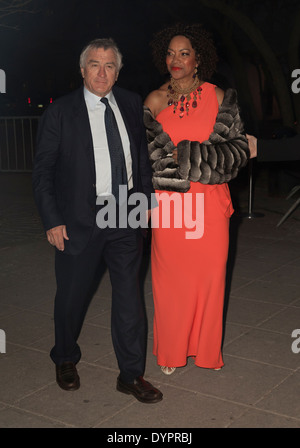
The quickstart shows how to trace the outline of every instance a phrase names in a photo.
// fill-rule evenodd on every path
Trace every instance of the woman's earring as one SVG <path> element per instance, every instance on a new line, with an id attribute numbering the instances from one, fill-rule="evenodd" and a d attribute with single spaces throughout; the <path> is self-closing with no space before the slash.
<path id="1" fill-rule="evenodd" d="M 197 75 L 198 70 L 198 66 L 196 66 L 194 70 L 193 79 L 195 79 Z"/>

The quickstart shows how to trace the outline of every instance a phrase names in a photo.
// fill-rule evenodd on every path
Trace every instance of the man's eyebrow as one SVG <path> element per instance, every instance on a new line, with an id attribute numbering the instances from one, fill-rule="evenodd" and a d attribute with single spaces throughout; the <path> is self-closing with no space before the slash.
<path id="1" fill-rule="evenodd" d="M 88 64 L 95 63 L 100 63 L 100 61 L 91 59 L 91 60 L 88 61 Z M 115 65 L 117 64 L 113 61 L 111 62 L 106 62 L 105 65 L 112 65 L 110 64 Z"/>

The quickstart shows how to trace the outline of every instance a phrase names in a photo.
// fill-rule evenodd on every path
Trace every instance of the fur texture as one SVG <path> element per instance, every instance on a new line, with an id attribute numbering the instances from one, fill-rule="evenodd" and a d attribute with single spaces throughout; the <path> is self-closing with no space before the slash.
<path id="1" fill-rule="evenodd" d="M 185 192 L 189 190 L 191 181 L 206 184 L 217 184 L 226 183 L 237 176 L 240 169 L 246 165 L 249 157 L 249 152 L 247 139 L 243 134 L 243 125 L 239 113 L 237 101 L 237 92 L 233 89 L 228 89 L 225 93 L 223 101 L 219 109 L 213 131 L 210 135 L 208 140 L 201 143 L 196 141 L 182 140 L 176 147 L 167 133 L 163 131 L 162 125 L 154 118 L 150 110 L 144 106 L 144 119 L 147 135 L 149 155 L 153 170 L 153 185 L 155 189 Z M 172 158 L 173 149 L 177 149 L 177 164 Z"/>

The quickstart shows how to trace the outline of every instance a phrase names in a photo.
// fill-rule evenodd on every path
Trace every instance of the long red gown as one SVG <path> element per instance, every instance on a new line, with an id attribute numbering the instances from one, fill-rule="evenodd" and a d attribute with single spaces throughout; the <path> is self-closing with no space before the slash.
<path id="1" fill-rule="evenodd" d="M 159 205 L 152 213 L 152 241 L 151 262 L 154 304 L 155 308 L 154 319 L 154 339 L 153 352 L 160 366 L 178 367 L 186 365 L 188 357 L 193 357 L 197 366 L 216 369 L 223 366 L 223 362 L 221 350 L 223 311 L 226 268 L 229 238 L 229 219 L 233 211 L 231 199 L 227 184 L 215 185 L 207 185 L 191 182 L 190 190 L 186 193 L 176 193 L 176 205 L 171 210 L 170 226 L 161 220 L 169 205 L 170 196 L 175 193 L 155 190 Z M 167 107 L 156 117 L 175 144 L 184 139 L 202 142 L 208 138 L 213 129 L 219 107 L 214 85 L 204 82 L 197 108 L 190 108 L 189 115 L 184 114 L 183 118 L 179 118 L 178 111 L 174 115 L 172 106 Z M 184 213 L 197 220 L 198 229 L 193 238 L 191 224 L 178 215 Z M 200 208 L 204 199 L 204 209 Z M 181 199 L 182 208 L 178 207 Z M 182 220 L 182 226 L 178 225 Z"/>

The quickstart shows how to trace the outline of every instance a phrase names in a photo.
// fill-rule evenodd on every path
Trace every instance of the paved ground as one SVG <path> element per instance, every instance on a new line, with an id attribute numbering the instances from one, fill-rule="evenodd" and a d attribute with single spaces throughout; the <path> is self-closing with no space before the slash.
<path id="1" fill-rule="evenodd" d="M 232 220 L 232 235 L 229 268 L 224 347 L 225 368 L 218 372 L 195 367 L 190 361 L 186 367 L 178 369 L 171 377 L 164 376 L 160 371 L 151 352 L 153 308 L 148 253 L 144 258 L 145 275 L 144 291 L 149 323 L 149 338 L 146 377 L 163 391 L 165 400 L 155 405 L 141 404 L 131 397 L 117 392 L 115 386 L 118 371 L 110 336 L 110 283 L 105 273 L 90 307 L 80 339 L 83 357 L 79 365 L 82 386 L 77 392 L 64 392 L 56 385 L 53 364 L 48 355 L 53 343 L 53 299 L 55 292 L 55 282 L 53 270 L 53 249 L 46 243 L 32 198 L 30 176 L 26 174 L 0 174 L 0 260 L 1 266 L 0 327 L 6 333 L 6 353 L 0 353 L 0 428 L 199 428 L 284 427 L 295 428 L 300 426 L 300 353 L 293 353 L 292 348 L 300 349 L 300 342 L 291 336 L 293 331 L 300 328 L 300 207 L 280 228 L 275 225 L 293 201 L 280 197 L 269 197 L 264 176 L 257 180 L 253 210 L 264 213 L 264 217 L 240 220 L 237 214 Z M 247 211 L 247 189 L 234 183 L 231 188 L 237 205 Z"/>

